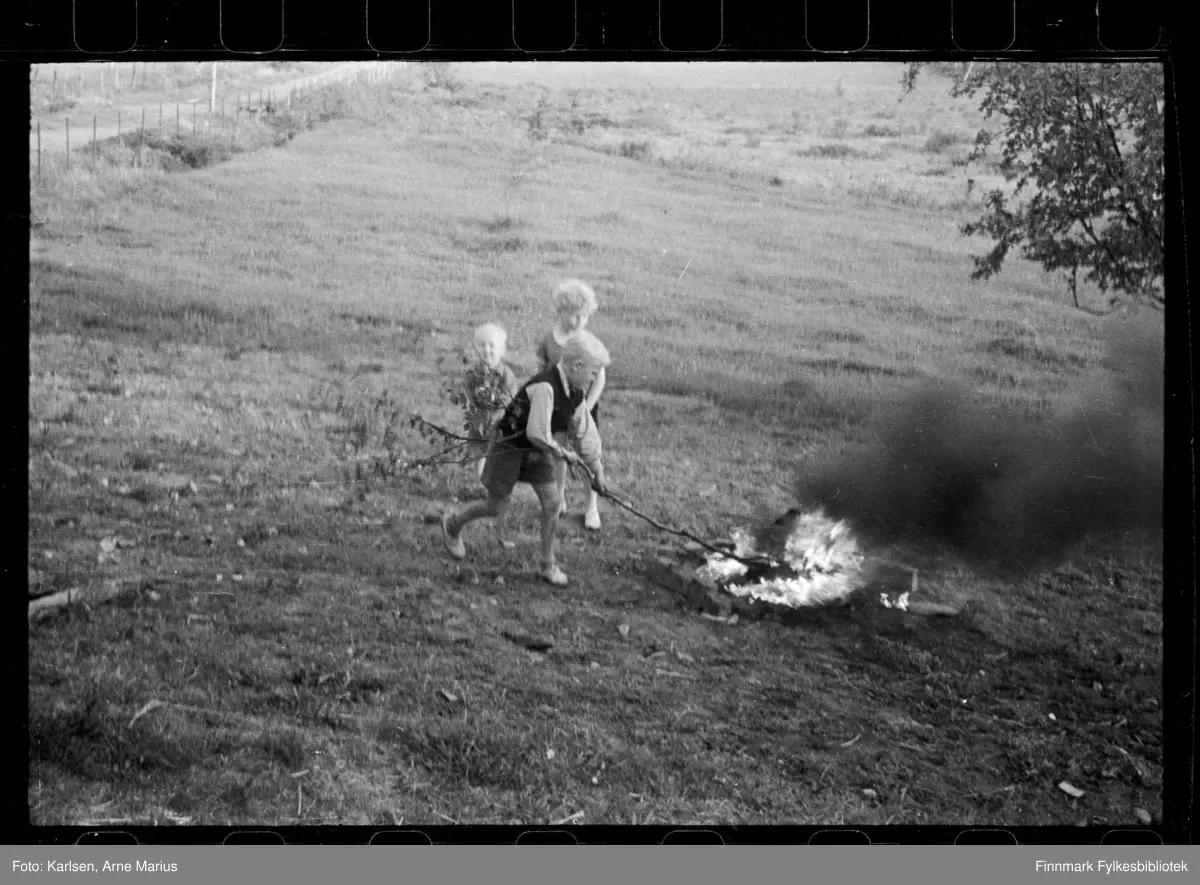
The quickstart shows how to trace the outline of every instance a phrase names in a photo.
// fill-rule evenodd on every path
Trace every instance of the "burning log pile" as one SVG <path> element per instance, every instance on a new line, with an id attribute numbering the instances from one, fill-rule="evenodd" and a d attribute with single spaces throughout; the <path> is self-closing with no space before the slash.
<path id="1" fill-rule="evenodd" d="M 723 587 L 732 594 L 787 607 L 817 605 L 844 599 L 863 584 L 864 559 L 856 539 L 845 522 L 831 520 L 818 510 L 806 513 L 792 512 L 775 525 L 787 529 L 778 556 L 766 551 L 768 563 L 762 567 L 750 567 L 738 559 L 709 554 L 704 565 L 697 570 L 698 578 L 713 588 Z M 743 559 L 761 555 L 754 540 L 744 528 L 732 532 L 735 556 Z"/>
<path id="2" fill-rule="evenodd" d="M 809 511 L 792 510 L 756 538 L 746 528 L 735 528 L 731 534 L 732 542 L 724 545 L 728 555 L 709 551 L 698 566 L 694 560 L 675 563 L 661 559 L 651 568 L 651 578 L 711 615 L 726 617 L 734 614 L 749 617 L 788 613 L 795 614 L 861 599 L 873 607 L 917 615 L 954 615 L 957 608 L 912 598 L 918 591 L 917 571 L 873 558 L 861 545 L 846 521 L 829 518 L 821 509 Z"/>

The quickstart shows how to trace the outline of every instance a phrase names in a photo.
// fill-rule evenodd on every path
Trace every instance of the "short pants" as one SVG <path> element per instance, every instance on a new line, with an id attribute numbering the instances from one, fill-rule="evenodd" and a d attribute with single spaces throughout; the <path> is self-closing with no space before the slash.
<path id="1" fill-rule="evenodd" d="M 503 449 L 494 442 L 489 445 L 481 480 L 491 497 L 508 498 L 518 482 L 525 482 L 534 486 L 556 484 L 558 474 L 556 463 L 560 460 L 535 449 Z"/>

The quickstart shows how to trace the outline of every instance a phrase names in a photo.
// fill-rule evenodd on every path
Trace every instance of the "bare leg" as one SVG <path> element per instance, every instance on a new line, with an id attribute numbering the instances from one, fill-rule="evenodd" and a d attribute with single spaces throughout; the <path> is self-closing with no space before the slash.
<path id="1" fill-rule="evenodd" d="M 585 527 L 591 530 L 598 530 L 602 527 L 598 510 L 598 493 L 594 490 L 589 488 L 589 494 L 588 503 L 584 519 Z"/>
<path id="2" fill-rule="evenodd" d="M 561 491 L 557 481 L 542 485 L 535 485 L 534 489 L 541 505 L 541 573 L 546 580 L 558 587 L 567 584 L 567 577 L 557 565 L 555 551 L 556 536 L 562 503 Z"/>
<path id="3" fill-rule="evenodd" d="M 488 517 L 499 519 L 506 515 L 511 499 L 494 497 L 490 495 L 487 499 L 468 505 L 451 519 L 451 527 L 457 535 L 469 523 L 479 519 Z"/>
<path id="4" fill-rule="evenodd" d="M 506 531 L 508 522 L 507 517 L 507 508 L 503 513 L 499 514 L 495 519 L 497 535 L 497 539 L 502 548 L 509 550 L 515 548 L 515 542 L 507 538 Z"/>
<path id="5" fill-rule="evenodd" d="M 442 524 L 444 538 L 447 549 L 455 559 L 462 559 L 465 555 L 465 550 L 460 537 L 463 528 L 471 522 L 485 517 L 502 518 L 508 508 L 510 499 L 495 497 L 490 494 L 486 500 L 472 504 L 455 514 L 448 514 L 443 517 Z"/>
<path id="6" fill-rule="evenodd" d="M 567 470 L 565 462 L 555 458 L 554 469 L 555 480 L 558 489 L 559 505 L 559 514 L 560 518 L 565 512 L 567 508 L 565 497 L 565 489 Z"/>

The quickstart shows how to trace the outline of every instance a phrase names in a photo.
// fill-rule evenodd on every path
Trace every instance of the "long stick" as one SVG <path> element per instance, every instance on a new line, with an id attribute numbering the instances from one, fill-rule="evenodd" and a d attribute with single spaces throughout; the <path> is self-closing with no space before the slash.
<path id="1" fill-rule="evenodd" d="M 609 491 L 597 491 L 600 496 L 612 501 L 660 530 L 686 538 L 698 544 L 702 547 L 723 557 L 741 562 L 747 565 L 761 565 L 773 563 L 771 559 L 765 556 L 753 557 L 741 557 L 713 545 L 685 530 L 665 525 L 639 510 L 629 503 Z M 584 463 L 577 464 L 583 471 L 591 484 L 594 476 Z"/>
<path id="2" fill-rule="evenodd" d="M 773 560 L 765 556 L 753 557 L 741 557 L 713 545 L 688 531 L 665 525 L 644 513 L 611 492 L 607 490 L 598 494 L 613 502 L 654 526 L 662 531 L 686 538 L 706 549 L 747 565 L 755 565 L 774 564 Z M 418 421 L 447 438 L 466 441 L 467 437 L 455 433 L 423 418 L 413 415 Z M 581 462 L 577 465 L 584 471 L 591 485 L 595 478 L 586 465 Z"/>

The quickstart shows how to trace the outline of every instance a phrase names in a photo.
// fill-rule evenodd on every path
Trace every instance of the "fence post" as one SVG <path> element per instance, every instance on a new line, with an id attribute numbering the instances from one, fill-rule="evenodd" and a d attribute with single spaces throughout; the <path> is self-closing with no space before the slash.
<path id="1" fill-rule="evenodd" d="M 141 128 L 139 136 L 138 155 L 137 153 L 139 167 L 144 145 L 145 123 L 145 109 L 144 106 L 141 110 Z M 145 72 L 143 67 L 143 85 L 145 78 Z"/>
<path id="2" fill-rule="evenodd" d="M 163 135 L 163 106 L 160 101 L 159 110 L 159 125 L 158 129 L 160 137 L 164 136 Z"/>
<path id="3" fill-rule="evenodd" d="M 92 150 L 94 166 L 98 159 L 97 144 L 97 115 L 93 114 L 93 127 Z"/>
<path id="4" fill-rule="evenodd" d="M 118 110 L 117 130 L 118 138 L 118 142 L 122 141 L 121 140 L 122 128 L 122 112 Z"/>
<path id="5" fill-rule="evenodd" d="M 177 137 L 180 133 L 180 113 L 179 104 L 177 101 L 176 126 L 176 131 Z"/>
<path id="6" fill-rule="evenodd" d="M 70 170 L 70 127 L 69 118 L 65 118 L 66 146 L 66 155 L 67 169 Z"/>
<path id="7" fill-rule="evenodd" d="M 37 137 L 37 166 L 38 178 L 40 182 L 42 176 L 41 147 L 41 133 L 40 120 L 38 120 L 36 125 Z"/>
<path id="8" fill-rule="evenodd" d="M 196 101 L 193 100 L 191 104 L 192 104 L 192 112 L 193 135 L 196 131 Z"/>

